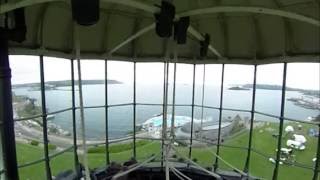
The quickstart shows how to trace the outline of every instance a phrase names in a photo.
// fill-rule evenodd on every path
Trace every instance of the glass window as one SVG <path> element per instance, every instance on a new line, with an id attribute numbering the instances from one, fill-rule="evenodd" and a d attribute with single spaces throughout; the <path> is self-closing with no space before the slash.
<path id="1" fill-rule="evenodd" d="M 64 109 L 70 108 L 71 106 L 72 101 L 71 80 L 71 64 L 70 60 L 66 59 L 47 57 L 43 57 L 44 68 L 45 90 L 46 100 L 46 104 L 47 112 L 52 112 Z M 61 100 L 56 100 L 59 99 Z"/>
<path id="2" fill-rule="evenodd" d="M 162 104 L 163 100 L 163 85 L 164 67 L 163 63 L 136 63 L 136 103 L 141 103 Z"/>
<path id="3" fill-rule="evenodd" d="M 269 65 L 259 65 L 257 68 L 257 76 L 256 97 L 256 103 L 255 107 L 256 111 L 258 111 L 278 116 L 280 115 L 281 99 L 281 94 L 283 74 L 283 64 L 271 64 Z"/>
<path id="4" fill-rule="evenodd" d="M 252 90 L 249 86 L 253 83 L 254 68 L 253 66 L 243 65 L 225 65 L 224 80 L 223 104 L 224 109 L 225 108 L 229 108 L 238 109 L 249 110 L 251 109 L 252 97 Z"/>
<path id="5" fill-rule="evenodd" d="M 285 117 L 301 120 L 309 121 L 315 119 L 315 117 L 319 115 L 320 103 L 320 73 L 319 75 L 320 69 L 320 63 L 288 63 L 287 68 L 287 83 L 286 92 L 285 113 Z"/>
<path id="6" fill-rule="evenodd" d="M 204 104 L 205 106 L 218 107 L 220 106 L 220 97 L 221 83 L 222 69 L 222 65 L 215 65 L 207 64 L 206 66 L 205 85 L 205 93 Z"/>
<path id="7" fill-rule="evenodd" d="M 108 75 L 108 79 L 114 83 L 109 83 L 108 90 L 108 104 L 110 105 L 114 104 L 133 103 L 133 71 L 134 67 L 133 63 L 129 62 L 109 61 L 108 62 L 108 67 L 107 65 L 108 71 L 107 70 Z"/>

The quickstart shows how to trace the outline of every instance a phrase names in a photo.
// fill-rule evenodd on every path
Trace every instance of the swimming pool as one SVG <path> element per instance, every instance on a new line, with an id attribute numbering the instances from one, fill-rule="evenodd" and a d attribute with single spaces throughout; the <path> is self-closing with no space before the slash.
<path id="1" fill-rule="evenodd" d="M 145 121 L 142 125 L 144 127 L 151 127 L 149 126 L 158 127 L 162 127 L 163 119 L 163 115 L 159 115 L 151 118 Z M 177 127 L 181 126 L 189 122 L 191 122 L 192 118 L 187 116 L 174 116 L 174 126 Z M 167 127 L 171 127 L 172 116 L 173 115 L 169 114 L 167 116 Z M 201 121 L 200 120 L 194 118 L 194 122 L 196 123 Z"/>

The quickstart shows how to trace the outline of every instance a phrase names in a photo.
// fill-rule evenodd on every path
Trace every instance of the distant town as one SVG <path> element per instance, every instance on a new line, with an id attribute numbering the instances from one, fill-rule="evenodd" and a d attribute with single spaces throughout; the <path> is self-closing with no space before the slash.
<path id="1" fill-rule="evenodd" d="M 71 86 L 72 82 L 71 80 L 62 80 L 60 81 L 49 81 L 45 82 L 45 89 L 48 90 L 54 90 L 58 88 L 59 87 Z M 11 86 L 14 88 L 30 88 L 33 90 L 40 90 L 40 83 L 25 83 L 21 84 L 15 84 Z M 83 80 L 80 82 L 84 85 L 90 85 L 105 84 L 105 80 Z M 107 80 L 107 83 L 110 84 L 122 84 L 122 82 L 115 80 Z M 76 80 L 74 81 L 75 85 L 78 85 L 78 80 Z"/>

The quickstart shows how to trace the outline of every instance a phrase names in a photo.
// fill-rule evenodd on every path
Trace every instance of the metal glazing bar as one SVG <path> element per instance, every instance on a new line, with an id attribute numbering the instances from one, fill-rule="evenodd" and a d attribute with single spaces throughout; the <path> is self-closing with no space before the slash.
<path id="1" fill-rule="evenodd" d="M 41 162 L 45 161 L 45 158 L 43 158 L 33 161 L 22 164 L 18 166 L 19 169 L 22 168 L 30 166 L 41 163 Z M 49 158 L 54 158 L 64 153 L 69 151 L 75 147 L 73 146 L 71 146 L 63 150 L 53 154 L 49 155 Z"/>
<path id="2" fill-rule="evenodd" d="M 164 115 L 165 109 L 165 104 L 166 88 L 166 75 L 167 69 L 166 62 L 164 62 L 164 72 L 163 87 L 163 105 L 162 103 L 163 110 L 162 114 L 163 118 L 163 123 L 165 119 Z M 162 137 L 161 147 L 162 151 L 161 156 L 161 167 L 163 167 L 164 155 L 164 138 Z"/>
<path id="3" fill-rule="evenodd" d="M 138 105 L 145 106 L 161 106 L 164 104 L 150 103 L 136 103 L 136 105 L 137 105 L 140 106 Z"/>
<path id="4" fill-rule="evenodd" d="M 203 68 L 203 74 L 202 89 L 202 93 L 201 108 L 201 124 L 200 128 L 201 127 L 200 132 L 201 134 L 200 133 L 200 138 L 202 138 L 202 129 L 203 125 L 204 109 L 204 105 L 205 89 L 205 82 L 206 70 L 206 66 L 204 63 Z"/>
<path id="5" fill-rule="evenodd" d="M 218 134 L 217 145 L 217 149 L 216 154 L 219 155 L 220 151 L 220 142 L 221 128 L 222 116 L 223 100 L 223 96 L 224 80 L 224 74 L 225 64 L 222 64 L 222 69 L 221 84 L 220 95 L 220 99 L 219 116 L 219 123 Z M 217 170 L 218 166 L 218 158 L 215 158 L 214 169 L 215 170 Z"/>
<path id="6" fill-rule="evenodd" d="M 108 113 L 108 61 L 106 58 L 105 63 L 105 147 L 106 165 L 110 164 L 109 147 L 109 133 L 108 128 L 109 130 Z"/>
<path id="7" fill-rule="evenodd" d="M 254 148 L 252 148 L 251 151 L 254 152 L 259 155 L 267 159 L 268 159 L 272 156 L 270 154 L 266 154 L 263 152 L 261 152 L 261 151 Z"/>
<path id="8" fill-rule="evenodd" d="M 278 119 L 281 117 L 279 116 L 278 116 L 270 114 L 257 111 L 254 112 L 257 114 L 258 114 L 270 117 Z"/>
<path id="9" fill-rule="evenodd" d="M 246 161 L 244 169 L 244 172 L 249 172 L 251 153 L 252 142 L 253 130 L 254 116 L 255 106 L 256 88 L 256 83 L 257 69 L 257 65 L 254 65 L 254 73 L 253 84 L 252 101 L 251 112 L 250 125 L 249 136 L 248 149 Z"/>
<path id="10" fill-rule="evenodd" d="M 280 119 L 279 130 L 279 134 L 277 148 L 278 150 L 276 156 L 276 162 L 273 174 L 273 180 L 277 180 L 278 176 L 278 172 L 280 159 L 280 155 L 281 151 L 280 151 L 282 143 L 283 126 L 284 122 L 283 115 L 284 117 L 285 103 L 286 85 L 287 68 L 287 64 L 286 62 L 284 63 L 283 76 L 282 90 L 281 105 Z"/>
<path id="11" fill-rule="evenodd" d="M 19 169 L 30 166 L 41 163 L 41 162 L 45 161 L 45 158 L 43 158 L 33 161 L 22 164 L 18 166 Z"/>
<path id="12" fill-rule="evenodd" d="M 165 153 L 164 156 L 165 170 L 166 180 L 170 179 L 169 178 L 168 158 L 168 152 L 167 135 L 167 126 L 168 114 L 167 116 L 168 110 L 168 90 L 169 82 L 168 84 L 169 74 L 169 60 L 167 57 L 166 62 L 167 60 L 166 65 L 167 70 L 166 73 L 166 78 L 165 91 L 166 93 L 165 98 L 164 113 L 163 115 L 164 119 L 162 127 L 162 137 L 164 140 L 164 145 L 163 143 L 164 148 L 162 153 Z"/>
<path id="13" fill-rule="evenodd" d="M 320 123 L 315 121 L 308 121 L 295 119 L 284 117 L 283 118 L 284 120 L 298 122 L 308 124 L 316 125 L 320 125 Z"/>
<path id="14" fill-rule="evenodd" d="M 22 118 L 14 119 L 14 121 L 20 121 L 31 120 L 37 118 L 43 117 L 44 116 L 56 114 L 72 110 L 72 106 L 71 108 L 68 108 L 52 112 L 50 112 L 45 114 L 41 114 L 33 116 Z"/>
<path id="15" fill-rule="evenodd" d="M 136 105 L 141 105 L 144 106 L 142 105 L 149 106 L 163 106 L 163 104 L 149 103 L 136 103 Z M 173 104 L 175 105 L 171 104 L 167 104 L 167 106 L 178 106 L 182 107 L 186 106 L 184 107 L 190 106 L 190 107 L 193 105 L 189 104 Z M 198 106 L 200 106 L 199 104 Z"/>
<path id="16" fill-rule="evenodd" d="M 39 118 L 44 116 L 41 114 L 38 115 L 32 116 L 24 118 L 13 119 L 15 120 L 13 121 L 20 121 L 31 120 L 35 118 Z"/>
<path id="17" fill-rule="evenodd" d="M 319 175 L 319 171 L 320 157 L 320 138 L 318 135 L 318 141 L 317 152 L 316 159 L 314 167 L 314 171 L 313 180 L 318 180 Z M 318 132 L 320 132 L 320 124 L 318 127 Z"/>
<path id="18" fill-rule="evenodd" d="M 68 147 L 63 150 L 49 155 L 50 159 L 54 158 L 64 153 L 69 151 L 75 147 L 73 146 L 69 146 L 71 147 Z"/>
<path id="19" fill-rule="evenodd" d="M 44 154 L 45 162 L 46 176 L 48 180 L 52 180 L 50 165 L 49 153 L 48 146 L 48 140 L 47 121 L 46 111 L 47 112 L 46 106 L 45 87 L 44 70 L 44 66 L 43 57 L 41 54 L 40 59 L 40 66 L 41 90 L 42 113 L 45 114 L 42 118 L 43 139 L 44 147 Z"/>
<path id="20" fill-rule="evenodd" d="M 134 77 L 133 92 L 133 157 L 136 158 L 136 62 L 134 62 L 134 75 L 133 79 Z"/>
<path id="21" fill-rule="evenodd" d="M 68 108 L 56 111 L 52 112 L 45 113 L 47 114 L 45 115 L 50 115 L 62 113 L 68 111 L 72 110 L 72 106 L 71 108 Z"/>
<path id="22" fill-rule="evenodd" d="M 132 103 L 125 103 L 121 104 L 118 104 L 108 105 L 109 108 L 123 106 L 130 106 L 134 104 Z"/>
<path id="23" fill-rule="evenodd" d="M 185 107 L 190 106 L 191 107 L 193 105 L 189 104 L 178 104 L 172 105 L 174 104 L 169 104 L 166 106 L 176 106 L 177 108 L 177 106 L 181 107 Z"/>
<path id="24" fill-rule="evenodd" d="M 306 165 L 296 162 L 294 163 L 289 163 L 287 164 L 293 166 L 306 169 L 310 170 L 314 170 L 314 168 L 310 166 Z M 263 157 L 268 160 L 269 160 L 269 159 L 271 155 L 266 154 L 260 151 L 253 148 L 252 147 L 252 152 L 253 152 Z"/>
<path id="25" fill-rule="evenodd" d="M 87 109 L 92 109 L 103 108 L 106 106 L 104 105 L 99 105 L 95 106 L 85 106 L 82 108 Z M 76 107 L 76 109 L 80 109 L 80 107 Z"/>
<path id="26" fill-rule="evenodd" d="M 214 109 L 219 110 L 221 108 L 209 106 L 203 106 L 194 104 L 196 105 L 193 106 L 198 107 L 203 108 L 201 107 L 209 109 Z"/>
<path id="27" fill-rule="evenodd" d="M 257 111 L 254 112 L 257 114 L 258 114 L 274 118 L 278 119 L 283 118 L 285 120 L 296 122 L 304 123 L 305 124 L 320 125 L 320 123 L 318 122 L 309 121 L 301 120 L 294 119 L 285 117 L 278 116 L 270 114 Z"/>
<path id="28" fill-rule="evenodd" d="M 244 110 L 240 109 L 228 108 L 221 108 L 222 110 L 229 111 L 242 112 L 252 113 L 251 112 L 251 110 Z"/>
<path id="29" fill-rule="evenodd" d="M 193 81 L 192 96 L 192 106 L 191 117 L 191 121 L 190 142 L 189 152 L 188 156 L 190 160 L 192 153 L 193 132 L 194 115 L 194 109 L 195 93 L 195 80 L 196 66 L 197 65 L 193 64 Z"/>
<path id="30" fill-rule="evenodd" d="M 171 124 L 171 131 L 170 135 L 172 139 L 171 138 L 171 143 L 174 142 L 175 136 L 175 112 L 176 96 L 176 77 L 178 57 L 178 48 L 176 44 L 174 44 L 174 62 L 173 79 L 173 83 L 172 106 Z M 167 104 L 168 106 L 168 103 Z"/>
<path id="31" fill-rule="evenodd" d="M 173 93 L 172 108 L 172 114 L 171 129 L 171 136 L 174 140 L 175 136 L 175 131 L 174 133 L 175 127 L 175 110 L 176 94 L 176 67 L 177 65 L 175 60 L 174 67 L 174 75 L 173 79 L 174 77 L 173 82 Z"/>
<path id="32" fill-rule="evenodd" d="M 76 122 L 76 116 L 75 93 L 75 88 L 74 65 L 74 61 L 75 60 L 71 59 L 71 83 L 72 101 L 72 119 L 73 137 L 73 143 L 74 149 L 73 147 L 74 159 L 74 164 L 77 175 L 81 174 L 80 173 L 80 169 L 78 156 L 77 151 L 77 139 Z"/>

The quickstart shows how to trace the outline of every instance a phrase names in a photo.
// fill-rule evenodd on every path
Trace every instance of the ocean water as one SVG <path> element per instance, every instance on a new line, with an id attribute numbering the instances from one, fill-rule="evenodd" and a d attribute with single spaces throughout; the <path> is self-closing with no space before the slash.
<path id="1" fill-rule="evenodd" d="M 109 133 L 109 138 L 116 138 L 126 136 L 133 128 L 133 105 L 124 106 L 109 107 L 108 113 Z M 105 108 L 91 108 L 85 110 L 85 122 L 88 139 L 103 139 L 105 136 L 105 127 L 106 115 Z M 280 115 L 281 97 L 281 90 L 265 90 L 257 89 L 255 110 L 274 115 Z M 59 90 L 46 90 L 46 101 L 48 112 L 51 112 L 71 107 L 72 99 L 70 87 L 60 87 Z M 252 91 L 239 91 L 229 90 L 225 88 L 223 98 L 223 108 L 231 108 L 249 110 L 251 109 Z M 108 105 L 114 104 L 133 103 L 133 84 L 108 84 Z M 163 87 L 160 83 L 159 85 L 138 85 L 136 99 L 137 103 L 142 103 L 161 104 L 163 100 Z M 99 106 L 105 104 L 105 85 L 84 85 L 83 90 L 84 102 L 85 106 Z M 286 100 L 285 107 L 285 117 L 302 120 L 306 120 L 310 116 L 317 116 L 320 111 L 302 108 L 293 104 L 291 101 Z M 136 110 L 136 123 L 141 124 L 150 118 L 158 114 L 162 113 L 162 105 L 156 106 L 137 105 Z M 176 88 L 176 104 L 192 105 L 192 85 L 178 84 Z M 219 107 L 220 99 L 220 87 L 210 86 L 206 86 L 205 91 L 204 105 L 207 106 Z M 61 126 L 64 130 L 72 131 L 72 115 L 70 110 L 56 115 L 52 121 Z M 203 110 L 203 118 L 207 120 L 217 121 L 219 116 L 219 110 L 204 108 L 195 107 L 194 112 L 195 119 L 200 119 Z M 31 91 L 26 88 L 17 88 L 13 90 L 16 95 L 26 95 L 32 98 L 36 98 L 39 105 L 41 104 L 41 100 L 40 91 Z M 191 116 L 192 107 L 177 106 L 175 110 L 176 115 L 187 116 Z M 238 114 L 243 118 L 250 118 L 250 113 L 223 111 L 223 119 L 231 118 Z M 201 105 L 202 95 L 202 86 L 200 85 L 195 87 L 195 104 Z M 266 116 L 256 115 L 255 120 L 278 121 L 278 119 L 272 118 Z M 286 98 L 295 97 L 299 97 L 303 94 L 293 91 L 286 91 Z M 170 85 L 169 90 L 169 104 L 172 103 L 172 88 Z M 77 125 L 79 128 L 79 111 L 77 111 Z M 76 93 L 76 102 L 78 105 L 78 93 Z M 168 113 L 171 113 L 172 108 L 169 108 Z"/>

